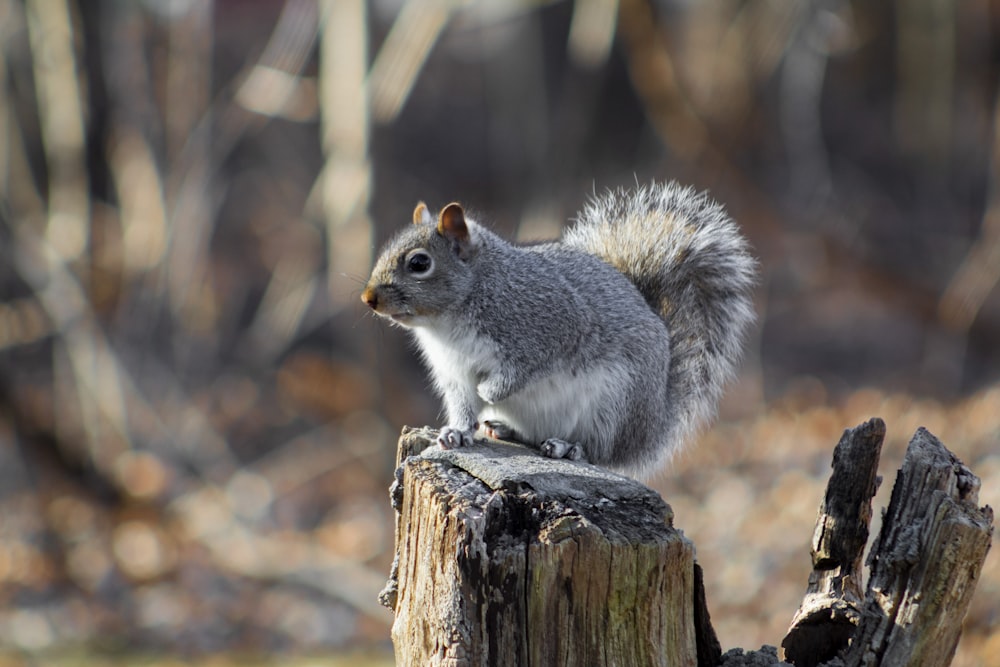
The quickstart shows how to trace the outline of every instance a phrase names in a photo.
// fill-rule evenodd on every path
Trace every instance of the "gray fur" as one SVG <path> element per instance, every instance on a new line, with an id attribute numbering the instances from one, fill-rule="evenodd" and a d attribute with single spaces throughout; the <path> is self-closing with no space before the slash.
<path id="1" fill-rule="evenodd" d="M 468 242 L 446 238 L 428 221 L 404 229 L 382 252 L 363 297 L 376 312 L 412 329 L 445 404 L 448 422 L 439 439 L 447 447 L 469 443 L 478 422 L 490 432 L 514 435 L 553 456 L 583 456 L 592 462 L 639 474 L 675 452 L 689 435 L 713 414 L 724 383 L 734 372 L 745 330 L 754 317 L 749 296 L 756 266 L 735 224 L 705 196 L 672 184 L 612 193 L 594 200 L 560 242 L 525 247 L 511 244 L 468 220 Z M 420 247 L 434 259 L 435 270 L 419 280 L 403 270 L 405 256 Z"/>
<path id="2" fill-rule="evenodd" d="M 669 379 L 670 395 L 669 404 L 673 417 L 670 432 L 661 435 L 671 452 L 713 417 L 724 386 L 735 374 L 746 332 L 755 319 L 750 293 L 756 282 L 757 264 L 736 224 L 708 194 L 671 183 L 654 185 L 631 192 L 619 191 L 593 200 L 581 213 L 575 225 L 563 238 L 565 244 L 597 255 L 617 268 L 635 283 L 652 308 L 666 321 L 673 345 Z"/>

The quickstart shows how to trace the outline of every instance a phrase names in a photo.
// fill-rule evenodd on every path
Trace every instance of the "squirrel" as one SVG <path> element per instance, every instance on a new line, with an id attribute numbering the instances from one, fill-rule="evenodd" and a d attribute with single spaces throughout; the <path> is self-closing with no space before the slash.
<path id="1" fill-rule="evenodd" d="M 755 318 L 750 295 L 756 280 L 756 262 L 735 222 L 708 195 L 672 182 L 609 192 L 589 202 L 560 240 L 532 245 L 513 245 L 468 217 L 458 202 L 443 207 L 436 222 L 423 202 L 414 209 L 413 222 L 389 241 L 381 252 L 361 297 L 374 313 L 412 331 L 444 403 L 448 423 L 439 432 L 438 444 L 444 448 L 468 446 L 481 426 L 487 436 L 536 446 L 545 456 L 587 461 L 629 474 L 644 475 L 670 457 L 714 415 L 724 384 L 734 375 L 746 331 Z"/>

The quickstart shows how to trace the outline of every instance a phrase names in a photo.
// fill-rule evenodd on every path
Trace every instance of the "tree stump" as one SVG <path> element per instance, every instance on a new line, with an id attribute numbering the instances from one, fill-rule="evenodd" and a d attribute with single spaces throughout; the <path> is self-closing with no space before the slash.
<path id="1" fill-rule="evenodd" d="M 632 480 L 588 464 L 547 459 L 524 446 L 477 440 L 473 447 L 445 451 L 432 446 L 438 433 L 429 429 L 403 429 L 391 499 L 396 510 L 396 561 L 380 601 L 396 612 L 392 632 L 398 666 L 561 665 L 718 665 L 742 667 L 780 664 L 774 647 L 748 652 L 735 648 L 723 656 L 709 620 L 693 545 L 672 526 L 672 510 L 655 492 Z M 885 425 L 877 418 L 845 433 L 834 452 L 833 471 L 812 538 L 813 569 L 805 598 L 784 641 L 786 658 L 798 667 L 948 665 L 954 653 L 964 617 L 991 541 L 993 512 L 977 506 L 979 479 L 926 430 L 920 429 L 910 443 L 867 563 L 872 572 L 863 595 L 861 558 L 868 536 L 872 499 L 880 481 L 876 474 Z"/>
<path id="2" fill-rule="evenodd" d="M 991 541 L 993 514 L 991 507 L 978 507 L 979 479 L 931 434 L 921 427 L 911 440 L 895 482 L 879 535 L 872 547 L 866 564 L 872 569 L 864 596 L 860 596 L 862 553 L 867 540 L 872 499 L 879 481 L 876 472 L 885 424 L 875 419 L 845 433 L 834 452 L 833 471 L 814 531 L 813 568 L 806 595 L 783 642 L 786 658 L 798 667 L 811 667 L 822 664 L 839 667 L 940 666 L 949 664 L 957 646 L 963 621 Z"/>
<path id="3" fill-rule="evenodd" d="M 934 666 L 950 664 L 960 638 L 961 626 L 991 542 L 993 509 L 978 506 L 979 479 L 933 435 L 921 427 L 912 438 L 897 476 L 879 535 L 867 560 L 871 572 L 859 627 L 843 656 L 844 666 Z"/>
<path id="4" fill-rule="evenodd" d="M 812 667 L 833 658 L 847 645 L 859 622 L 864 599 L 862 557 L 868 540 L 873 498 L 882 479 L 876 474 L 886 428 L 882 419 L 873 419 L 858 427 L 845 431 L 833 454 L 833 469 L 819 513 L 814 532 L 811 552 L 813 567 L 803 601 L 782 644 L 786 658 L 798 667 Z"/>
<path id="5" fill-rule="evenodd" d="M 397 561 L 382 600 L 396 612 L 392 635 L 398 665 L 522 665 L 690 665 L 701 664 L 718 664 L 721 651 L 709 624 L 692 544 L 672 527 L 672 510 L 655 492 L 632 480 L 588 464 L 547 459 L 526 447 L 477 441 L 473 447 L 454 450 L 426 449 L 436 439 L 435 431 L 404 429 L 399 451 L 400 465 L 392 496 L 397 507 Z"/>

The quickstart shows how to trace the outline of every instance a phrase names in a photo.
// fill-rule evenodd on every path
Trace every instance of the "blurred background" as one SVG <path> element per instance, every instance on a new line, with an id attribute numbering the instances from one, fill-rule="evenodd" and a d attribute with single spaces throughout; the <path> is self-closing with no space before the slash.
<path id="1" fill-rule="evenodd" d="M 390 615 L 375 601 L 392 559 L 392 517 L 387 495 L 400 426 L 438 423 L 439 406 L 404 334 L 368 316 L 358 298 L 377 248 L 424 199 L 433 208 L 457 199 L 503 235 L 525 239 L 552 238 L 590 196 L 612 187 L 672 178 L 712 192 L 739 221 L 760 256 L 759 323 L 716 426 L 655 480 L 704 564 L 709 606 L 724 649 L 779 643 L 806 587 L 812 526 L 840 432 L 874 415 L 889 424 L 878 503 L 885 506 L 894 471 L 915 428 L 926 425 L 983 479 L 980 504 L 1000 505 L 1000 106 L 1000 4 L 986 0 L 803 1 L 667 0 L 136 0 L 0 0 L 0 664 L 296 664 L 391 664 Z M 955 665 L 989 664 L 1000 652 L 1000 558 L 992 554 L 983 570 Z"/>

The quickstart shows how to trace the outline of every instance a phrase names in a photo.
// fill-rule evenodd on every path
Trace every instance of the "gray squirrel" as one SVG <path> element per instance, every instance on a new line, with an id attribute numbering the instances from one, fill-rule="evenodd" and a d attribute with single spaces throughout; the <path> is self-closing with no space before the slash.
<path id="1" fill-rule="evenodd" d="M 423 202 L 415 208 L 412 224 L 386 243 L 361 298 L 376 314 L 412 331 L 444 402 L 448 424 L 440 430 L 438 444 L 447 449 L 469 445 L 480 425 L 488 436 L 533 445 L 552 458 L 582 459 L 630 474 L 644 475 L 675 453 L 690 436 L 713 416 L 724 385 L 734 374 L 746 331 L 754 319 L 751 296 L 757 265 L 734 221 L 706 194 L 671 183 L 610 192 L 591 201 L 559 241 L 530 245 L 513 245 L 467 217 L 457 202 L 444 207 L 435 221 Z"/>

